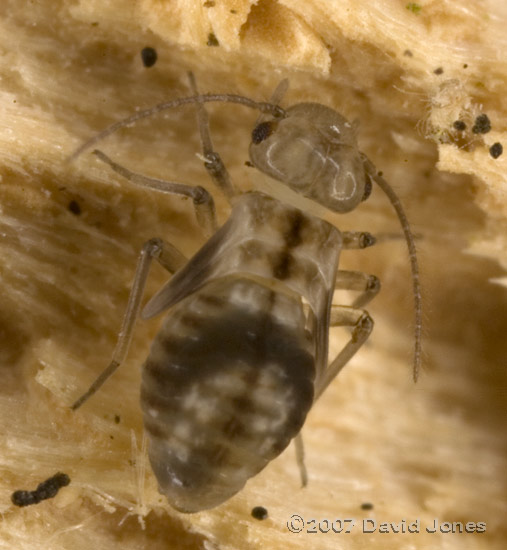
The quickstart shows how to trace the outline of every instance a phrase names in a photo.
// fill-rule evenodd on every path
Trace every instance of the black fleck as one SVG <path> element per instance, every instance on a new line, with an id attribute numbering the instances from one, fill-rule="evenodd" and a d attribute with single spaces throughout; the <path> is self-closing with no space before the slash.
<path id="1" fill-rule="evenodd" d="M 475 123 L 471 130 L 475 134 L 484 134 L 488 133 L 491 129 L 491 123 L 488 116 L 485 114 L 481 114 L 475 119 Z"/>
<path id="2" fill-rule="evenodd" d="M 273 133 L 274 127 L 271 121 L 267 121 L 261 123 L 256 126 L 252 132 L 252 141 L 254 144 L 258 144 L 266 139 Z"/>
<path id="3" fill-rule="evenodd" d="M 495 159 L 499 157 L 503 152 L 503 147 L 501 143 L 499 142 L 495 142 L 489 149 L 489 150 L 491 157 Z"/>
<path id="4" fill-rule="evenodd" d="M 81 214 L 81 208 L 78 202 L 74 200 L 71 200 L 68 205 L 68 208 L 70 212 L 78 216 L 79 215 Z"/>
<path id="5" fill-rule="evenodd" d="M 230 12 L 232 14 L 237 14 L 237 11 L 235 9 L 231 9 Z"/>
<path id="6" fill-rule="evenodd" d="M 444 72 L 443 68 L 442 67 L 438 67 L 438 68 L 434 70 L 434 74 L 439 75 L 443 74 Z"/>
<path id="7" fill-rule="evenodd" d="M 363 195 L 361 199 L 361 201 L 363 201 L 367 200 L 370 195 L 372 191 L 372 184 L 371 179 L 367 179 L 365 183 L 365 186 Z"/>
<path id="8" fill-rule="evenodd" d="M 11 500 L 14 505 L 21 507 L 39 503 L 43 500 L 49 499 L 55 497 L 61 487 L 67 486 L 70 482 L 70 479 L 68 475 L 60 472 L 53 476 L 38 485 L 34 491 L 19 490 L 14 492 L 11 496 Z"/>
<path id="9" fill-rule="evenodd" d="M 464 131 L 466 128 L 466 124 L 464 121 L 460 120 L 456 120 L 453 124 L 453 128 L 459 131 Z"/>
<path id="10" fill-rule="evenodd" d="M 207 46 L 215 47 L 219 46 L 219 42 L 217 38 L 214 33 L 209 33 L 208 37 Z"/>
<path id="11" fill-rule="evenodd" d="M 407 49 L 403 52 L 403 55 L 409 57 L 413 57 L 413 52 L 412 54 L 411 50 Z"/>
<path id="12" fill-rule="evenodd" d="M 362 503 L 360 507 L 363 510 L 371 510 L 375 507 L 374 506 L 373 504 L 369 502 L 364 502 L 366 503 Z"/>
<path id="13" fill-rule="evenodd" d="M 152 67 L 156 62 L 158 57 L 158 55 L 155 49 L 149 46 L 144 48 L 141 51 L 141 58 L 144 66 L 148 68 Z"/>
<path id="14" fill-rule="evenodd" d="M 119 424 L 121 420 L 120 416 L 119 415 L 115 415 L 114 418 L 114 422 L 117 424 Z"/>
<path id="15" fill-rule="evenodd" d="M 464 63 L 466 64 L 463 64 L 463 68 L 465 69 L 468 68 L 468 64 Z"/>
<path id="16" fill-rule="evenodd" d="M 263 520 L 267 518 L 268 517 L 268 513 L 267 509 L 261 506 L 255 506 L 251 511 L 251 513 L 252 517 L 258 520 Z"/>
<path id="17" fill-rule="evenodd" d="M 12 503 L 18 507 L 22 507 L 38 503 L 41 499 L 38 499 L 35 491 L 19 490 L 12 493 L 11 498 Z"/>
<path id="18" fill-rule="evenodd" d="M 215 6 L 215 4 L 214 0 L 208 0 L 204 2 L 203 6 L 206 8 L 210 8 Z"/>

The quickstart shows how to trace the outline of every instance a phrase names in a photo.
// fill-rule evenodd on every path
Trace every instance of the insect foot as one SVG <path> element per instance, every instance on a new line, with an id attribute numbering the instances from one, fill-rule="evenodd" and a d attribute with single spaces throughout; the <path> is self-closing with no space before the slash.
<path id="1" fill-rule="evenodd" d="M 373 329 L 374 322 L 370 315 L 365 311 L 354 328 L 352 332 L 352 341 L 355 342 L 360 341 L 369 335 Z"/>

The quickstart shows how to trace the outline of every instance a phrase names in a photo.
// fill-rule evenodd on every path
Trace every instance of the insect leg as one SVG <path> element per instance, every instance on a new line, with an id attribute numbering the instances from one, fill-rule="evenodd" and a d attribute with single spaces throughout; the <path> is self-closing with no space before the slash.
<path id="1" fill-rule="evenodd" d="M 353 307 L 333 305 L 331 309 L 330 326 L 348 326 L 353 327 L 351 337 L 349 341 L 337 356 L 328 366 L 316 389 L 315 400 L 320 396 L 330 383 L 361 347 L 367 339 L 373 328 L 373 321 L 367 311 Z"/>
<path id="2" fill-rule="evenodd" d="M 307 470 L 305 464 L 305 456 L 303 440 L 301 432 L 294 438 L 297 466 L 299 468 L 302 487 L 306 486 L 308 482 L 308 477 Z"/>
<path id="3" fill-rule="evenodd" d="M 336 287 L 351 290 L 363 290 L 352 306 L 346 306 L 332 305 L 329 326 L 339 326 L 352 327 L 352 333 L 349 341 L 338 355 L 328 366 L 316 388 L 314 400 L 317 400 L 326 388 L 366 341 L 373 328 L 373 321 L 368 313 L 354 305 L 356 302 L 364 304 L 370 301 L 380 289 L 380 284 L 377 278 L 360 272 L 342 270 L 337 272 Z M 304 461 L 304 450 L 301 432 L 295 439 L 296 457 L 303 486 L 307 485 L 307 473 Z"/>
<path id="4" fill-rule="evenodd" d="M 214 183 L 225 195 L 229 200 L 237 194 L 238 192 L 233 185 L 228 172 L 218 152 L 214 150 L 210 134 L 208 115 L 203 102 L 197 101 L 196 106 L 198 123 L 201 139 L 201 143 L 204 160 L 204 166 Z M 195 96 L 200 97 L 198 91 L 194 75 L 191 71 L 188 75 L 192 92 Z"/>
<path id="5" fill-rule="evenodd" d="M 97 378 L 83 395 L 76 400 L 70 408 L 76 410 L 95 393 L 116 370 L 124 360 L 127 354 L 131 340 L 135 323 L 138 317 L 142 298 L 152 260 L 156 259 L 164 268 L 173 273 L 182 267 L 187 261 L 184 255 L 172 245 L 155 237 L 144 244 L 139 257 L 135 274 L 122 324 L 110 364 Z"/>
<path id="6" fill-rule="evenodd" d="M 361 293 L 354 301 L 351 306 L 354 308 L 362 308 L 373 299 L 380 290 L 380 281 L 376 276 L 357 271 L 351 271 L 339 270 L 336 277 L 335 288 L 349 290 L 360 291 Z M 333 311 L 332 309 L 331 315 L 333 315 Z"/>
<path id="7" fill-rule="evenodd" d="M 202 187 L 198 186 L 194 186 L 147 177 L 133 172 L 115 162 L 99 150 L 92 151 L 99 159 L 107 164 L 117 173 L 132 183 L 162 192 L 192 198 L 198 223 L 203 229 L 207 236 L 211 236 L 217 229 L 216 213 L 213 199 L 209 192 Z"/>
<path id="8" fill-rule="evenodd" d="M 348 231 L 344 231 L 342 234 L 343 241 L 342 248 L 347 250 L 356 249 L 363 249 L 374 245 L 377 241 L 376 237 L 371 234 L 367 232 Z"/>
<path id="9" fill-rule="evenodd" d="M 335 282 L 335 288 L 348 290 L 361 291 L 361 293 L 352 304 L 352 307 L 357 308 L 363 307 L 373 299 L 380 289 L 380 280 L 375 276 L 356 271 L 349 271 L 339 270 Z M 343 249 L 363 249 L 373 245 L 377 242 L 376 237 L 367 232 L 348 231 L 342 232 L 343 242 Z"/>

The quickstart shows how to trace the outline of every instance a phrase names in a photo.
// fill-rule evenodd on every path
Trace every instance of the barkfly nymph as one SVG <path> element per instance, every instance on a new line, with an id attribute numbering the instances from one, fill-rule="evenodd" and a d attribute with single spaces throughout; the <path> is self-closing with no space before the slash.
<path id="1" fill-rule="evenodd" d="M 72 155 L 71 160 L 111 133 L 163 110 L 191 104 L 196 108 L 205 166 L 214 184 L 228 199 L 232 210 L 226 223 L 217 229 L 213 197 L 203 188 L 144 177 L 119 165 L 97 149 L 93 154 L 128 181 L 166 193 L 192 198 L 198 223 L 211 237 L 194 256 L 188 260 L 174 245 L 154 237 L 142 247 L 125 315 L 111 363 L 71 408 L 78 409 L 125 360 L 137 316 L 148 319 L 166 311 L 166 318 L 143 367 L 141 396 L 144 424 L 149 440 L 149 458 L 161 491 L 176 510 L 190 513 L 213 508 L 234 495 L 294 440 L 303 483 L 306 477 L 300 431 L 313 404 L 370 335 L 374 323 L 364 307 L 380 289 L 378 278 L 364 273 L 339 269 L 339 255 L 343 249 L 361 249 L 375 244 L 375 238 L 367 232 L 343 232 L 326 221 L 258 191 L 242 193 L 234 185 L 218 153 L 212 147 L 205 102 L 235 103 L 261 111 L 251 137 L 249 153 L 252 165 L 294 191 L 338 214 L 352 211 L 369 196 L 374 181 L 386 193 L 401 222 L 409 250 L 412 271 L 416 314 L 414 372 L 416 379 L 421 360 L 421 298 L 414 240 L 399 199 L 365 155 L 359 151 L 353 126 L 341 114 L 319 103 L 300 103 L 284 109 L 278 105 L 289 84 L 282 80 L 269 103 L 257 102 L 243 96 L 228 94 L 198 94 L 193 74 L 189 75 L 193 95 L 163 103 L 116 123 L 86 142 Z M 150 264 L 155 258 L 173 277 L 141 310 L 141 302 Z M 334 326 L 350 327 L 352 335 L 340 353 L 328 364 L 328 330 Z M 360 292 L 350 306 L 332 304 L 335 288 Z"/>

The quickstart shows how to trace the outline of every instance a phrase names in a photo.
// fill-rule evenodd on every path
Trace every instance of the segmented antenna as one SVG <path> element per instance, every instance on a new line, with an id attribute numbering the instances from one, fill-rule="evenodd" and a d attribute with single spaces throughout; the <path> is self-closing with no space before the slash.
<path id="1" fill-rule="evenodd" d="M 415 308 L 415 342 L 413 372 L 413 376 L 414 382 L 417 382 L 422 360 L 422 302 L 419 269 L 416 253 L 415 242 L 408 220 L 398 197 L 390 185 L 373 169 L 374 172 L 371 176 L 387 196 L 395 210 L 401 224 L 408 247 L 411 267 Z"/>
<path id="2" fill-rule="evenodd" d="M 277 86 L 270 98 L 269 101 L 271 104 L 278 105 L 281 101 L 287 92 L 289 87 L 289 79 L 283 79 Z M 262 112 L 259 116 L 255 123 L 254 128 L 269 118 L 266 116 L 267 112 Z"/>
<path id="3" fill-rule="evenodd" d="M 127 127 L 132 125 L 140 119 L 146 118 L 165 110 L 176 108 L 188 104 L 196 104 L 214 102 L 237 103 L 253 109 L 259 110 L 263 113 L 269 113 L 276 117 L 282 118 L 286 116 L 285 110 L 278 106 L 267 102 L 257 102 L 249 98 L 243 96 L 232 94 L 203 94 L 180 98 L 158 104 L 148 109 L 140 111 L 132 115 L 109 126 L 81 145 L 73 154 L 68 157 L 67 162 L 73 161 L 86 150 L 92 147 L 97 143 L 121 128 Z"/>

